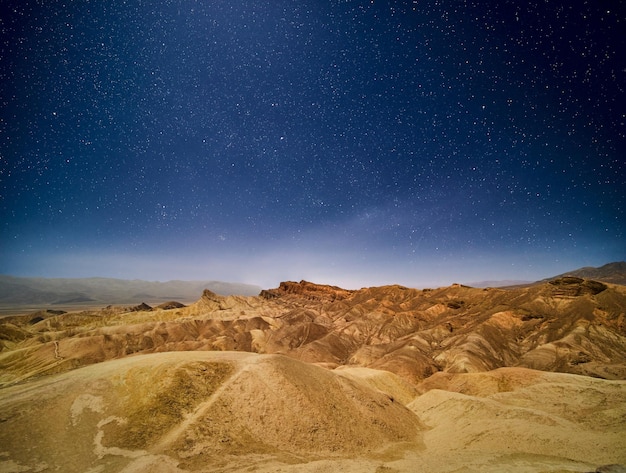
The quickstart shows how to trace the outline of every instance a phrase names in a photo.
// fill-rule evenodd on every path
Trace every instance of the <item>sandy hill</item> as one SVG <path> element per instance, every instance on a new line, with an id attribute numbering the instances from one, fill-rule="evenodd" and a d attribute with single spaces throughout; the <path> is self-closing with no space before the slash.
<path id="1" fill-rule="evenodd" d="M 535 286 L 504 289 L 479 289 L 459 285 L 422 291 L 395 285 L 354 291 L 302 281 L 284 283 L 257 296 L 220 296 L 206 289 L 194 304 L 146 310 L 112 307 L 103 310 L 62 313 L 46 311 L 0 319 L 0 471 L 172 472 L 211 471 L 432 471 L 594 471 L 602 465 L 626 463 L 626 287 L 567 275 Z"/>
<path id="2" fill-rule="evenodd" d="M 282 356 L 227 352 L 171 352 L 130 357 L 100 364 L 5 389 L 0 400 L 3 426 L 0 436 L 3 449 L 11 452 L 11 463 L 17 468 L 35 467 L 66 471 L 154 471 L 201 470 L 210 464 L 208 471 L 245 465 L 249 462 L 272 463 L 278 461 L 288 463 L 357 456 L 373 452 L 384 456 L 386 447 L 399 443 L 419 448 L 424 427 L 416 416 L 400 402 L 394 402 L 391 396 L 348 377 Z"/>

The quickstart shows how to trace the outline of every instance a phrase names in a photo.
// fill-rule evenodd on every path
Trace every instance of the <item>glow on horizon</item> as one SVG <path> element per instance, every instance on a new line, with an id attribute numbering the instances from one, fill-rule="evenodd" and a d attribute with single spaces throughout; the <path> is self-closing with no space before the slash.
<path id="1" fill-rule="evenodd" d="M 536 281 L 584 266 L 600 266 L 609 262 L 592 258 L 582 261 L 575 254 L 568 259 L 552 259 L 544 255 L 487 254 L 473 255 L 428 255 L 408 261 L 400 255 L 391 258 L 387 252 L 365 254 L 358 251 L 344 251 L 312 252 L 282 246 L 259 252 L 228 251 L 215 253 L 163 251 L 151 253 L 135 253 L 122 250 L 76 251 L 33 254 L 29 264 L 24 264 L 24 258 L 20 259 L 21 270 L 11 272 L 12 262 L 4 261 L 5 272 L 16 276 L 80 278 L 85 277 L 109 277 L 121 279 L 139 279 L 153 281 L 184 280 L 215 280 L 251 284 L 266 288 L 277 287 L 282 280 L 306 280 L 317 283 L 333 285 L 349 289 L 396 284 L 418 288 L 446 286 L 450 284 L 500 280 L 515 280 Z M 532 263 L 541 260 L 541 265 Z"/>

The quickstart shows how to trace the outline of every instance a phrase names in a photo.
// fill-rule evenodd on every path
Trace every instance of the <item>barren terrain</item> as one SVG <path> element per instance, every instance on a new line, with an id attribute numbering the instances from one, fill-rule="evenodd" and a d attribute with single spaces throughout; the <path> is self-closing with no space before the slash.
<path id="1" fill-rule="evenodd" d="M 46 311 L 0 319 L 0 472 L 72 471 L 93 473 L 254 471 L 265 472 L 468 472 L 473 471 L 564 472 L 619 471 L 626 461 L 626 286 L 564 276 L 537 286 L 505 289 L 477 289 L 459 285 L 429 290 L 416 290 L 394 285 L 353 291 L 305 282 L 286 282 L 255 297 L 219 296 L 207 290 L 193 305 L 167 304 L 158 309 L 143 305 L 66 313 Z"/>

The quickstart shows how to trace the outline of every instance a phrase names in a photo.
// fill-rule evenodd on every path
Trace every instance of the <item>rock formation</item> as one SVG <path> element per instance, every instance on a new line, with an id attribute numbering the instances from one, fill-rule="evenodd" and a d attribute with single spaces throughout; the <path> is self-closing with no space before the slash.
<path id="1" fill-rule="evenodd" d="M 63 313 L 44 312 L 0 318 L 0 445 L 0 471 L 43 471 L 50 469 L 108 472 L 144 472 L 239 471 L 251 462 L 258 471 L 422 471 L 452 471 L 438 459 L 451 452 L 450 464 L 482 472 L 489 464 L 492 471 L 592 471 L 605 465 L 626 463 L 626 334 L 626 287 L 568 276 L 533 286 L 502 289 L 478 289 L 460 285 L 421 291 L 395 285 L 351 291 L 304 281 L 283 283 L 254 297 L 220 296 L 206 289 L 198 301 L 186 307 L 178 304 Z"/>

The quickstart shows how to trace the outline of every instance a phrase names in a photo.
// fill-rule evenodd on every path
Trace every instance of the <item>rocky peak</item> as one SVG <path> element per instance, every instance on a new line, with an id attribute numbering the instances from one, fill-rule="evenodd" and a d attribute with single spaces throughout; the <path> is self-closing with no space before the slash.
<path id="1" fill-rule="evenodd" d="M 317 284 L 303 280 L 299 282 L 288 281 L 281 282 L 278 288 L 267 290 L 263 290 L 259 295 L 266 299 L 280 298 L 288 295 L 301 297 L 308 300 L 331 301 L 346 299 L 352 295 L 354 291 L 348 290 L 335 286 Z"/>
<path id="2" fill-rule="evenodd" d="M 224 297 L 217 294 L 208 289 L 204 289 L 201 299 L 207 302 L 221 302 L 224 298 Z"/>
<path id="3" fill-rule="evenodd" d="M 587 294 L 594 295 L 602 292 L 607 289 L 606 285 L 600 282 L 591 280 L 586 280 L 578 277 L 570 276 L 559 277 L 548 282 L 553 287 L 552 292 L 553 296 L 570 297 L 575 297 Z"/>
<path id="4" fill-rule="evenodd" d="M 143 301 L 141 304 L 128 308 L 128 311 L 131 312 L 150 311 L 154 309 Z"/>

